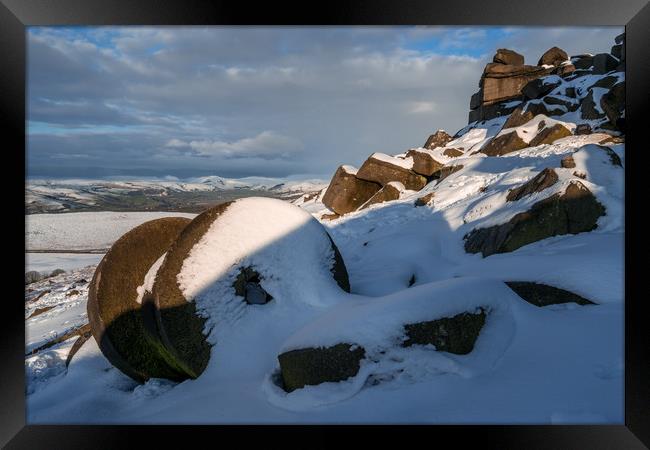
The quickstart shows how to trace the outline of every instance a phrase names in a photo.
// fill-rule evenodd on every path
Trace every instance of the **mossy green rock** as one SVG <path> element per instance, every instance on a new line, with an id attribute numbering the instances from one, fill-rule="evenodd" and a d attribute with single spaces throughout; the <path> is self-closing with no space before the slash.
<path id="1" fill-rule="evenodd" d="M 141 310 L 141 304 L 137 302 L 137 288 L 143 284 L 145 276 L 154 262 L 163 255 L 190 220 L 185 218 L 172 217 L 149 221 L 131 230 L 116 241 L 97 267 L 89 287 L 87 309 L 92 334 L 105 357 L 116 367 L 131 378 L 141 382 L 153 377 L 158 378 L 183 379 L 180 373 L 171 366 L 160 350 L 161 344 L 146 333 Z"/>
<path id="2" fill-rule="evenodd" d="M 330 347 L 307 348 L 288 351 L 279 355 L 278 359 L 280 366 L 283 385 L 285 391 L 290 392 L 308 385 L 316 385 L 326 382 L 336 382 L 345 380 L 356 375 L 360 367 L 360 361 L 365 357 L 365 351 L 362 347 L 347 343 L 341 343 Z"/>
<path id="3" fill-rule="evenodd" d="M 504 283 L 524 300 L 536 306 L 542 307 L 555 304 L 560 304 L 573 302 L 582 305 L 596 304 L 595 303 L 569 291 L 540 283 L 515 281 L 508 281 Z"/>
<path id="4" fill-rule="evenodd" d="M 406 347 L 416 344 L 422 345 L 426 345 L 430 344 L 435 346 L 437 351 L 443 351 L 456 354 L 468 354 L 473 350 L 475 342 L 478 337 L 486 319 L 486 313 L 483 309 L 478 313 L 473 313 L 465 312 L 449 318 L 442 318 L 435 320 L 409 324 L 405 325 L 405 332 L 407 339 L 402 345 Z"/>
<path id="5" fill-rule="evenodd" d="M 485 228 L 474 229 L 464 237 L 465 241 L 465 250 L 469 253 L 476 253 L 481 252 L 484 257 L 497 253 L 511 252 L 523 246 L 552 236 L 585 232 L 595 229 L 598 218 L 605 214 L 605 208 L 580 181 L 572 181 L 563 194 L 556 194 L 534 204 L 530 210 L 516 215 L 506 223 Z"/>

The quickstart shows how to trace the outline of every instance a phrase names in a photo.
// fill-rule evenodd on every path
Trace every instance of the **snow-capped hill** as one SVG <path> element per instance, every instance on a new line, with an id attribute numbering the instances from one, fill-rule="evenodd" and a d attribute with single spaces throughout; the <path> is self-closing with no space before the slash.
<path id="1" fill-rule="evenodd" d="M 318 191 L 327 184 L 321 180 L 290 180 L 256 177 L 237 179 L 230 179 L 217 176 L 208 176 L 181 180 L 125 180 L 119 181 L 72 179 L 68 180 L 34 179 L 29 181 L 26 186 L 26 212 L 30 214 L 49 212 L 94 211 L 110 210 L 115 211 L 174 211 L 199 212 L 211 205 L 237 198 L 253 195 L 267 195 L 291 200 L 304 194 Z"/>

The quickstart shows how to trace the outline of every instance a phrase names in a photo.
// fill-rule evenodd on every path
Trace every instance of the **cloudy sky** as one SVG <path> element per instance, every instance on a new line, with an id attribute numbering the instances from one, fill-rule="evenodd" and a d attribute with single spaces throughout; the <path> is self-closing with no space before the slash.
<path id="1" fill-rule="evenodd" d="M 486 62 L 490 62 L 496 48 L 511 48 L 523 54 L 527 64 L 535 64 L 543 52 L 556 44 L 571 54 L 608 52 L 623 28 L 367 27 L 33 27 L 28 29 L 27 158 L 29 177 L 188 177 L 206 175 L 328 178 L 340 163 L 358 165 L 372 152 L 398 153 L 423 144 L 429 134 L 440 128 L 452 134 L 467 124 L 468 105 Z"/>

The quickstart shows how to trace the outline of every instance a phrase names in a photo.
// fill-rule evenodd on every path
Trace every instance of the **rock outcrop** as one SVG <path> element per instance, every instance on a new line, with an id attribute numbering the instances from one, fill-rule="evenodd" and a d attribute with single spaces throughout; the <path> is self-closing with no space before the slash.
<path id="1" fill-rule="evenodd" d="M 443 130 L 437 130 L 434 134 L 430 135 L 423 147 L 426 149 L 433 149 L 437 147 L 443 147 L 452 140 L 452 136 L 451 136 Z"/>
<path id="2" fill-rule="evenodd" d="M 527 147 L 530 145 L 520 137 L 516 131 L 512 131 L 495 137 L 486 144 L 479 151 L 489 156 L 499 156 L 519 150 Z"/>
<path id="3" fill-rule="evenodd" d="M 378 183 L 361 179 L 356 176 L 356 170 L 350 166 L 343 165 L 338 168 L 333 177 L 322 200 L 323 204 L 339 215 L 345 214 L 356 210 L 380 190 L 382 186 Z"/>
<path id="4" fill-rule="evenodd" d="M 384 186 L 365 203 L 358 209 L 361 210 L 365 209 L 372 205 L 385 202 L 399 199 L 401 193 L 404 189 L 404 187 L 401 183 L 397 182 L 390 182 Z"/>
<path id="5" fill-rule="evenodd" d="M 434 159 L 433 155 L 429 152 L 413 149 L 406 153 L 406 158 L 413 158 L 413 163 L 412 170 L 418 174 L 427 177 L 431 176 L 442 168 L 444 164 Z"/>
<path id="6" fill-rule="evenodd" d="M 532 147 L 544 144 L 551 144 L 557 140 L 572 135 L 571 131 L 567 128 L 561 124 L 557 123 L 549 127 L 542 128 L 529 143 L 528 146 Z"/>
<path id="7" fill-rule="evenodd" d="M 365 161 L 359 169 L 356 175 L 358 179 L 380 184 L 382 187 L 393 181 L 397 181 L 403 184 L 406 189 L 418 191 L 424 187 L 427 183 L 427 179 L 421 175 L 414 172 L 406 161 L 390 156 L 379 153 L 374 153 Z"/>
<path id="8" fill-rule="evenodd" d="M 572 181 L 563 194 L 556 194 L 534 204 L 530 210 L 516 215 L 506 223 L 485 228 L 474 229 L 465 236 L 465 250 L 469 253 L 481 253 L 485 257 L 492 254 L 510 252 L 528 244 L 557 235 L 574 234 L 594 230 L 599 217 L 605 214 L 605 208 L 583 184 L 578 181 Z"/>
<path id="9" fill-rule="evenodd" d="M 516 201 L 534 193 L 542 191 L 552 186 L 558 181 L 558 177 L 554 169 L 546 168 L 533 178 L 519 187 L 511 190 L 507 193 L 506 201 Z"/>
<path id="10" fill-rule="evenodd" d="M 563 50 L 557 47 L 552 47 L 543 54 L 539 60 L 537 64 L 538 66 L 551 65 L 557 67 L 569 59 L 568 54 Z"/>

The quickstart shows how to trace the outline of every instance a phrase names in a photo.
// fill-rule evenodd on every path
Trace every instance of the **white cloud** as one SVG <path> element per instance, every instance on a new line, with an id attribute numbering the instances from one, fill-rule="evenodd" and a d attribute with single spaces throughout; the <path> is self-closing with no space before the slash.
<path id="1" fill-rule="evenodd" d="M 188 142 L 173 138 L 167 142 L 166 147 L 177 148 L 191 148 L 198 156 L 221 156 L 227 158 L 256 158 L 269 159 L 288 158 L 293 155 L 302 151 L 305 147 L 300 140 L 290 137 L 281 135 L 271 131 L 264 131 L 256 136 L 244 138 L 231 142 L 212 140 L 192 140 Z"/>

